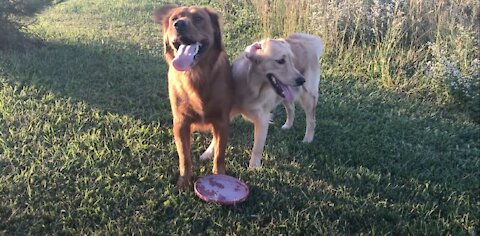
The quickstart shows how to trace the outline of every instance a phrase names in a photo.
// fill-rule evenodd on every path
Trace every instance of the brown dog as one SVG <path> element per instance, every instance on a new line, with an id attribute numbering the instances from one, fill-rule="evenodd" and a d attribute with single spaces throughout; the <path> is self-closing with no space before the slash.
<path id="1" fill-rule="evenodd" d="M 180 174 L 177 184 L 178 188 L 185 188 L 190 184 L 192 173 L 192 163 L 190 153 L 191 133 L 196 130 L 211 130 L 215 142 L 213 166 L 212 173 L 217 174 L 225 174 L 225 162 L 224 158 L 229 132 L 229 115 L 233 101 L 233 82 L 231 78 L 231 68 L 222 41 L 218 18 L 217 14 L 207 8 L 193 7 L 178 7 L 174 5 L 167 5 L 155 10 L 152 19 L 162 25 L 163 32 L 164 54 L 166 60 L 169 65 L 168 78 L 168 86 L 170 102 L 173 115 L 173 128 L 175 141 L 179 158 L 179 170 Z"/>

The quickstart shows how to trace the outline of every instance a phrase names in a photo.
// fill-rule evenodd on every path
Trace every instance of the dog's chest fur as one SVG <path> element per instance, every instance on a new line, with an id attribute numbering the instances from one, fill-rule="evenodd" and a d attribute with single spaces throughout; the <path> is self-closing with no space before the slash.
<path id="1" fill-rule="evenodd" d="M 177 115 L 181 115 L 195 123 L 208 123 L 210 119 L 218 115 L 214 106 L 212 106 L 212 100 L 217 100 L 216 95 L 212 90 L 212 80 L 206 78 L 209 77 L 202 75 L 198 75 L 194 73 L 182 72 L 182 76 L 169 76 L 169 90 L 172 109 L 176 109 L 178 111 Z M 172 72 L 176 74 L 180 72 Z"/>

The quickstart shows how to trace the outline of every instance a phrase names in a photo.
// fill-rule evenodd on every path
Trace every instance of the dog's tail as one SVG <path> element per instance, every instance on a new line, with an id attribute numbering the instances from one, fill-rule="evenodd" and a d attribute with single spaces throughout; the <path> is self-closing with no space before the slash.
<path id="1" fill-rule="evenodd" d="M 308 48 L 314 51 L 317 59 L 319 60 L 323 53 L 324 48 L 324 44 L 323 40 L 319 37 L 314 35 L 303 33 L 292 33 L 288 38 L 288 40 L 297 41 L 297 40 L 302 41 L 305 43 L 309 44 Z"/>

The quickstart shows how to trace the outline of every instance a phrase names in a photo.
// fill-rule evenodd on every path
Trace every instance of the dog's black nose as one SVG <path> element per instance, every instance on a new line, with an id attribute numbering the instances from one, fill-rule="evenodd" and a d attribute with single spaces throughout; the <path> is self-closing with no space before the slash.
<path id="1" fill-rule="evenodd" d="M 304 77 L 299 77 L 295 79 L 295 81 L 298 87 L 299 86 L 300 86 L 304 84 L 305 82 L 305 81 Z"/>
<path id="2" fill-rule="evenodd" d="M 173 25 L 178 33 L 184 33 L 186 31 L 186 27 L 187 25 L 185 21 L 183 20 L 179 20 L 175 21 Z"/>

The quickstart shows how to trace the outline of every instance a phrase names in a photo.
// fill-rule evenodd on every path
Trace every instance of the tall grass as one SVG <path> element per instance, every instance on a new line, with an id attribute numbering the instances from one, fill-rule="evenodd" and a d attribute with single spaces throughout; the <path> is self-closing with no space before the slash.
<path id="1" fill-rule="evenodd" d="M 251 37 L 284 37 L 292 32 L 301 31 L 319 35 L 323 38 L 326 44 L 326 53 L 322 63 L 327 73 L 339 73 L 343 75 L 377 83 L 379 87 L 393 90 L 431 100 L 438 104 L 457 104 L 469 112 L 478 120 L 480 99 L 479 91 L 480 75 L 479 71 L 480 5 L 479 0 L 449 0 L 445 1 L 411 0 L 400 1 L 386 0 L 301 0 L 297 1 L 285 0 L 252 0 L 246 4 L 253 4 L 252 14 L 247 17 L 255 20 L 256 34 Z M 228 1 L 216 1 L 223 3 L 225 9 L 243 1 L 226 2 Z"/>

